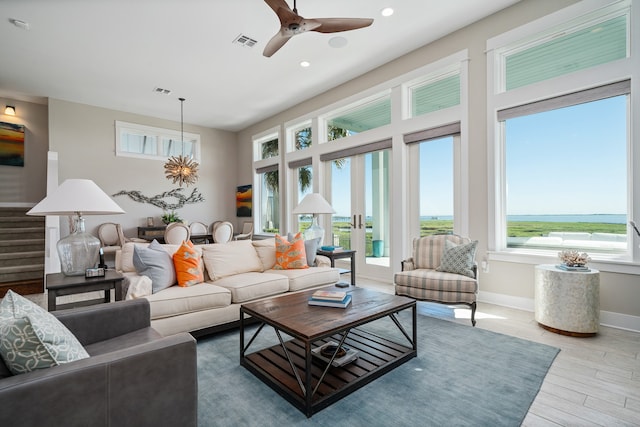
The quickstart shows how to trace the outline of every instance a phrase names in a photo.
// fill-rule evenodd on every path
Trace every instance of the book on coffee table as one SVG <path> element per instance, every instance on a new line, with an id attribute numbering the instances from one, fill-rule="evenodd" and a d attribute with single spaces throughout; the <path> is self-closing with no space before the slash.
<path id="1" fill-rule="evenodd" d="M 341 301 L 337 300 L 317 299 L 313 297 L 309 297 L 308 303 L 309 305 L 320 306 L 340 308 L 346 308 L 351 302 L 351 295 L 347 294 L 345 298 Z"/>
<path id="2" fill-rule="evenodd" d="M 318 290 L 313 293 L 312 297 L 315 299 L 320 300 L 343 301 L 347 295 L 347 291 L 338 291 Z"/>

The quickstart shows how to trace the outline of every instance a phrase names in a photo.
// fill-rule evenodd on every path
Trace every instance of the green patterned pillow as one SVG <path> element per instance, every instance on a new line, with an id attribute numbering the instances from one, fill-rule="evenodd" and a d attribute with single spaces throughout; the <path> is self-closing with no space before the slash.
<path id="1" fill-rule="evenodd" d="M 475 275 L 473 270 L 477 241 L 473 241 L 469 243 L 458 245 L 446 239 L 441 259 L 440 266 L 436 269 L 437 271 L 454 273 L 464 275 L 475 279 Z"/>
<path id="2" fill-rule="evenodd" d="M 0 355 L 9 369 L 14 375 L 54 366 L 90 357 L 76 338 L 59 320 L 42 308 L 29 300 L 9 290 L 0 304 Z"/>

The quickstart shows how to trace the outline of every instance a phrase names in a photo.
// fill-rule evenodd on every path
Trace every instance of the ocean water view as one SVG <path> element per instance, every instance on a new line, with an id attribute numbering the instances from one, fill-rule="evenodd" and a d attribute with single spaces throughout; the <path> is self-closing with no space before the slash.
<path id="1" fill-rule="evenodd" d="M 623 224 L 627 223 L 627 218 L 626 214 L 547 214 L 543 215 L 507 215 L 507 221 L 532 222 L 573 222 L 596 223 L 600 223 Z M 421 216 L 420 221 L 437 220 L 452 220 L 454 216 L 448 215 L 444 215 L 440 216 Z"/>
<path id="2" fill-rule="evenodd" d="M 542 215 L 507 215 L 507 221 L 530 222 L 546 222 L 597 223 L 624 224 L 628 223 L 626 214 L 546 214 Z M 453 220 L 453 215 L 438 215 L 430 216 L 427 215 L 419 217 L 421 221 L 437 220 L 442 221 Z M 352 218 L 345 216 L 333 216 L 333 222 L 350 222 Z M 371 217 L 367 215 L 366 220 L 371 222 Z M 310 219 L 307 220 L 302 222 L 310 222 Z"/>

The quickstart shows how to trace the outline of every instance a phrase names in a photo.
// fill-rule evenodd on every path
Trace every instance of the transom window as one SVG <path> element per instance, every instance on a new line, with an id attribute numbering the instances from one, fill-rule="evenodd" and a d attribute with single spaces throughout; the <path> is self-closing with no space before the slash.
<path id="1" fill-rule="evenodd" d="M 391 101 L 390 94 L 386 93 L 372 99 L 360 102 L 328 116 L 326 120 L 327 130 L 327 140 L 331 141 L 380 127 L 391 123 Z"/>
<path id="2" fill-rule="evenodd" d="M 169 157 L 179 155 L 191 157 L 200 163 L 200 135 L 191 133 L 184 133 L 184 141 L 180 132 L 172 130 L 124 122 L 116 121 L 116 155 L 123 156 L 153 159 L 156 160 L 165 160 Z"/>

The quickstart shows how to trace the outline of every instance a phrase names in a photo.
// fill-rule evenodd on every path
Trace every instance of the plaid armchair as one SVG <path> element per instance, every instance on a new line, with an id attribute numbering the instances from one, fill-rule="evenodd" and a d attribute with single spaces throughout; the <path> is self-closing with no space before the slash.
<path id="1" fill-rule="evenodd" d="M 471 322 L 474 327 L 476 323 L 475 319 L 476 303 L 478 289 L 477 264 L 475 260 L 475 247 L 478 241 L 472 241 L 468 238 L 452 234 L 427 236 L 414 239 L 412 257 L 402 261 L 402 271 L 394 275 L 395 293 L 421 300 L 449 304 L 461 304 L 468 305 L 471 310 Z"/>

